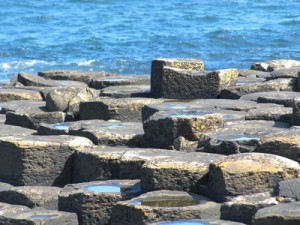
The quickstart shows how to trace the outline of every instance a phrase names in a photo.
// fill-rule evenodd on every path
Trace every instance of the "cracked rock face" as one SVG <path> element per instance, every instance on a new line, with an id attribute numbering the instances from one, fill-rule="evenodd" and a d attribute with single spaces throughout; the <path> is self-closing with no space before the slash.
<path id="1" fill-rule="evenodd" d="M 283 157 L 269 154 L 257 153 L 246 153 L 244 154 L 239 154 L 228 156 L 211 164 L 209 171 L 209 178 L 208 187 L 213 198 L 218 201 L 225 201 L 234 196 L 251 194 L 269 191 L 271 193 L 278 182 L 289 179 L 299 177 L 300 169 L 299 163 Z"/>

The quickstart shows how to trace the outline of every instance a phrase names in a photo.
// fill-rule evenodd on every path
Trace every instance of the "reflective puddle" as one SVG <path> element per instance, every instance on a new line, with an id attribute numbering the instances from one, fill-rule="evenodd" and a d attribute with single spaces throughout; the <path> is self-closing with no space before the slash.
<path id="1" fill-rule="evenodd" d="M 35 216 L 31 216 L 30 219 L 37 220 L 45 220 L 58 216 L 56 215 L 33 215 Z"/>
<path id="2" fill-rule="evenodd" d="M 141 186 L 139 185 L 133 185 L 135 186 L 125 187 L 123 188 L 122 186 L 121 190 L 122 192 L 131 193 L 140 193 L 141 191 Z"/>
<path id="3" fill-rule="evenodd" d="M 196 117 L 208 114 L 211 114 L 211 112 L 203 112 L 191 111 L 189 112 L 179 113 L 169 114 L 169 117 L 172 118 L 187 118 Z"/>
<path id="4" fill-rule="evenodd" d="M 193 220 L 177 220 L 175 221 L 170 221 L 160 222 L 156 224 L 158 225 L 207 225 L 211 224 L 203 221 Z"/>
<path id="5" fill-rule="evenodd" d="M 163 199 L 165 198 L 159 199 L 138 199 L 131 201 L 132 204 L 139 205 L 154 207 L 184 207 L 189 206 L 196 205 L 200 204 L 200 201 L 195 199 L 176 199 L 176 197 L 172 199 Z"/>
<path id="6" fill-rule="evenodd" d="M 217 140 L 221 140 L 238 141 L 245 141 L 260 140 L 259 136 L 255 134 L 241 134 L 239 135 L 231 135 L 217 136 L 216 138 Z"/>
<path id="7" fill-rule="evenodd" d="M 121 186 L 119 185 L 90 185 L 92 186 L 87 186 L 84 188 L 88 191 L 96 193 L 120 193 L 121 191 Z"/>
<path id="8" fill-rule="evenodd" d="M 100 128 L 106 128 L 110 129 L 121 128 L 125 127 L 127 125 L 121 124 L 106 124 L 102 125 L 98 125 L 95 127 Z"/>
<path id="9" fill-rule="evenodd" d="M 51 127 L 53 127 L 53 129 L 60 130 L 66 130 L 64 131 L 69 130 L 69 125 L 65 124 L 55 124 Z"/>
<path id="10" fill-rule="evenodd" d="M 190 107 L 186 105 L 174 104 L 168 104 L 166 105 L 162 105 L 161 108 L 166 109 L 186 109 Z"/>

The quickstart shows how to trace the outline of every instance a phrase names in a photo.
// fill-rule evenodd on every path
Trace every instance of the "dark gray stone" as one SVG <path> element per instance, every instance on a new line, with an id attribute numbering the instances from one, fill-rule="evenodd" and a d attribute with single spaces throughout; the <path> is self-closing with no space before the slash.
<path id="1" fill-rule="evenodd" d="M 151 96 L 155 98 L 158 98 L 163 97 L 164 87 L 163 88 L 163 83 L 165 79 L 164 74 L 164 70 L 163 72 L 164 67 L 180 68 L 181 69 L 190 70 L 203 71 L 204 69 L 204 65 L 202 60 L 198 59 L 188 59 L 168 58 L 157 58 L 152 61 L 151 70 Z"/>
<path id="2" fill-rule="evenodd" d="M 37 101 L 41 101 L 43 100 L 41 95 L 40 92 L 36 91 L 20 89 L 0 89 L 0 102 L 5 102 L 17 100 L 28 100 Z"/>
<path id="3" fill-rule="evenodd" d="M 30 208 L 41 207 L 46 208 L 44 209 L 57 210 L 58 208 L 58 196 L 61 190 L 62 189 L 57 187 L 37 186 L 22 186 L 20 187 L 11 187 L 10 189 L 4 190 L 0 190 L 0 202 L 2 202 L 15 205 L 22 205 L 26 206 Z"/>
<path id="4" fill-rule="evenodd" d="M 127 76 L 123 75 L 121 76 L 103 77 L 101 78 L 93 79 L 92 83 L 89 86 L 95 89 L 101 89 L 106 88 L 112 86 L 134 85 L 149 85 L 150 81 L 150 76 L 148 75 L 137 75 Z"/>
<path id="5" fill-rule="evenodd" d="M 255 218 L 253 222 L 253 225 L 296 225 L 300 224 L 300 202 L 295 202 L 291 203 L 281 204 L 261 209 L 256 213 Z"/>
<path id="6" fill-rule="evenodd" d="M 277 188 L 276 186 L 275 195 L 278 196 L 286 198 L 290 198 L 297 201 L 300 201 L 300 178 L 295 178 L 297 179 L 291 179 L 284 181 L 279 182 Z"/>
<path id="7" fill-rule="evenodd" d="M 274 188 L 280 181 L 298 177 L 300 173 L 300 168 L 299 163 L 283 157 L 269 154 L 255 153 L 245 153 L 243 154 L 237 154 L 226 157 L 216 161 L 210 165 L 209 172 L 209 176 L 208 189 L 212 198 L 222 202 L 228 200 L 233 197 L 264 192 L 273 192 Z"/>
<path id="8" fill-rule="evenodd" d="M 247 112 L 247 114 L 245 117 L 246 120 L 261 120 L 276 121 L 283 122 L 287 123 L 292 124 L 292 119 L 293 109 L 289 107 L 285 107 L 281 106 L 283 107 L 268 107 L 253 109 Z"/>
<path id="9" fill-rule="evenodd" d="M 49 186 L 47 185 L 62 186 L 71 182 L 72 178 L 73 154 L 76 149 L 89 148 L 93 146 L 92 142 L 88 139 L 82 137 L 62 136 L 39 136 L 30 135 L 26 136 L 18 136 L 0 137 L 0 181 L 19 186 L 26 185 Z"/>
<path id="10" fill-rule="evenodd" d="M 259 193 L 257 194 L 247 195 L 235 197 L 236 198 L 231 199 L 231 201 L 224 203 L 221 208 L 221 219 L 228 220 L 245 223 L 246 224 L 251 224 L 257 211 L 262 208 L 263 208 L 278 204 L 278 203 L 274 197 L 271 197 L 270 193 Z"/>
<path id="11" fill-rule="evenodd" d="M 62 191 L 59 197 L 59 210 L 64 211 L 77 213 L 78 216 L 79 224 L 84 225 L 90 225 L 94 224 L 101 225 L 105 225 L 109 224 L 112 209 L 118 201 L 122 201 L 130 199 L 139 195 L 140 191 L 139 180 L 110 180 L 108 181 L 99 181 L 86 183 L 72 184 L 65 186 Z"/>
<path id="12" fill-rule="evenodd" d="M 113 86 L 107 87 L 101 90 L 100 96 L 103 96 L 117 98 L 136 97 L 150 97 L 150 86 L 148 85 L 124 85 L 121 87 L 117 86 Z"/>
<path id="13" fill-rule="evenodd" d="M 144 224 L 168 220 L 185 219 L 220 219 L 220 208 L 221 204 L 216 203 L 207 198 L 202 196 L 185 192 L 173 191 L 156 191 L 154 192 L 149 192 L 131 200 L 118 202 L 114 209 L 113 207 L 111 225 L 146 225 Z"/>
<path id="14" fill-rule="evenodd" d="M 293 106 L 292 121 L 292 125 L 296 126 L 300 126 L 300 97 L 297 97 L 293 99 Z"/>

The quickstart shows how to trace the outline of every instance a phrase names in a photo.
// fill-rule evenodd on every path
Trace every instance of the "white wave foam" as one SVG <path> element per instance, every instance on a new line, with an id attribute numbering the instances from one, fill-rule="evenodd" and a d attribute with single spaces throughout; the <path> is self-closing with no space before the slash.
<path id="1" fill-rule="evenodd" d="M 79 66 L 88 66 L 94 63 L 96 60 L 89 60 L 87 61 L 79 62 L 75 63 Z"/>
<path id="2" fill-rule="evenodd" d="M 37 65 L 37 64 L 44 65 L 50 65 L 51 63 L 41 60 L 25 60 L 23 61 L 19 61 L 5 62 L 0 64 L 0 68 L 4 70 L 8 70 L 12 68 L 14 69 L 18 69 L 31 67 Z"/>

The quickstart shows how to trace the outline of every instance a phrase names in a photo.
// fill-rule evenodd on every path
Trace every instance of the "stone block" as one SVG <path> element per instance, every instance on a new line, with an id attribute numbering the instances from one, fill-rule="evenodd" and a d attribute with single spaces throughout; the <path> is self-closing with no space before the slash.
<path id="1" fill-rule="evenodd" d="M 89 225 L 94 224 L 101 225 L 105 225 L 109 224 L 111 215 L 112 208 L 115 206 L 118 201 L 122 201 L 130 199 L 139 195 L 140 191 L 139 180 L 110 180 L 108 181 L 102 181 L 83 183 L 75 184 L 71 184 L 64 187 L 59 197 L 59 210 L 64 211 L 70 212 L 77 213 L 79 224 L 84 225 Z"/>
<path id="2" fill-rule="evenodd" d="M 293 109 L 290 107 L 284 107 L 280 105 L 279 105 L 275 107 L 265 107 L 261 108 L 253 109 L 247 112 L 247 114 L 245 117 L 246 120 L 259 120 L 276 121 L 283 122 L 291 124 L 292 123 L 292 119 Z"/>
<path id="3" fill-rule="evenodd" d="M 123 122 L 140 122 L 142 118 L 141 113 L 143 107 L 148 104 L 162 102 L 162 100 L 159 100 L 147 98 L 123 98 L 120 102 L 120 99 L 106 98 L 101 98 L 97 100 L 86 102 L 80 103 L 80 119 L 85 120 L 99 119 L 102 120 L 111 120 L 109 119 L 119 120 Z"/>
<path id="4" fill-rule="evenodd" d="M 163 191 L 149 192 L 131 200 L 118 202 L 114 209 L 113 207 L 111 225 L 143 225 L 145 224 L 168 220 L 185 219 L 220 219 L 220 208 L 221 204 L 216 203 L 207 198 L 202 196 L 185 192 L 173 191 Z"/>
<path id="5" fill-rule="evenodd" d="M 14 187 L 14 186 L 7 183 L 0 182 L 0 192 L 8 190 Z"/>
<path id="6" fill-rule="evenodd" d="M 264 62 L 258 62 L 254 63 L 251 67 L 252 70 L 256 70 L 268 72 L 272 72 L 272 71 L 284 68 L 298 67 L 300 66 L 300 62 L 295 60 L 283 59 L 275 59 L 277 60 L 272 60 Z"/>
<path id="7" fill-rule="evenodd" d="M 196 193 L 198 192 L 198 186 L 201 184 L 206 182 L 206 177 L 208 173 L 209 166 L 212 162 L 220 159 L 225 156 L 215 154 L 203 153 L 196 153 L 182 153 L 175 156 L 175 154 L 172 158 L 160 159 L 154 159 L 147 162 L 142 166 L 141 179 L 141 186 L 143 192 L 147 192 L 157 190 L 164 190 L 162 189 L 171 190 L 186 191 Z"/>
<path id="8" fill-rule="evenodd" d="M 106 88 L 112 86 L 134 85 L 149 85 L 150 81 L 150 76 L 148 75 L 136 75 L 128 76 L 123 75 L 119 76 L 105 77 L 94 79 L 89 86 L 95 89 L 101 89 Z"/>
<path id="9" fill-rule="evenodd" d="M 292 202 L 294 203 L 279 204 L 274 206 L 268 207 L 261 209 L 255 214 L 255 218 L 252 225 L 295 225 L 300 224 L 300 202 Z"/>
<path id="10" fill-rule="evenodd" d="M 266 78 L 269 80 L 281 78 L 298 78 L 298 74 L 300 71 L 300 63 L 299 61 L 299 65 L 294 67 L 286 68 L 277 69 L 269 74 L 271 75 Z"/>
<path id="11" fill-rule="evenodd" d="M 0 124 L 0 137 L 13 136 L 25 136 L 30 135 L 36 133 L 36 131 L 34 130 L 21 127 L 8 125 L 6 124 Z"/>
<path id="12" fill-rule="evenodd" d="M 297 97 L 293 99 L 293 105 L 292 120 L 292 125 L 296 126 L 300 126 L 300 97 Z"/>
<path id="13" fill-rule="evenodd" d="M 293 200 L 300 201 L 300 178 L 295 178 L 297 179 L 291 179 L 284 181 L 279 182 L 275 190 L 275 195 L 280 197 L 287 198 Z"/>
<path id="14" fill-rule="evenodd" d="M 257 211 L 263 208 L 271 206 L 278 204 L 278 203 L 275 198 L 270 195 L 270 193 L 258 193 L 256 194 L 240 196 L 234 198 L 230 201 L 223 204 L 221 208 L 221 219 L 233 221 L 240 222 L 247 224 L 251 224 Z"/>
<path id="15" fill-rule="evenodd" d="M 168 58 L 157 58 L 152 61 L 151 70 L 151 96 L 155 98 L 158 98 L 163 97 L 164 90 L 163 83 L 165 79 L 165 75 L 163 71 L 164 67 L 169 67 L 181 69 L 190 70 L 203 71 L 204 69 L 204 65 L 202 60 L 198 59 L 188 59 Z"/>
<path id="16" fill-rule="evenodd" d="M 31 90 L 17 89 L 0 89 L 0 102 L 5 102 L 17 100 L 28 100 L 37 101 L 41 101 L 43 100 L 41 95 L 40 92 Z"/>
<path id="17" fill-rule="evenodd" d="M 266 79 L 270 74 L 270 72 L 266 72 L 257 70 L 247 69 L 239 69 L 239 77 L 244 78 L 242 77 L 247 78 L 253 78 Z"/>
<path id="18" fill-rule="evenodd" d="M 150 86 L 148 85 L 124 85 L 120 88 L 119 86 L 113 86 L 107 87 L 101 90 L 100 95 L 100 96 L 104 96 L 108 97 L 117 98 L 138 97 L 143 97 L 145 98 L 150 97 Z"/>
<path id="19" fill-rule="evenodd" d="M 209 171 L 209 177 L 208 188 L 210 191 L 211 197 L 218 201 L 225 201 L 233 197 L 240 195 L 245 195 L 266 192 L 272 192 L 278 182 L 289 179 L 298 177 L 300 173 L 300 168 L 299 163 L 283 157 L 269 154 L 255 153 L 245 153 L 243 154 L 239 154 L 228 156 L 211 164 Z"/>
<path id="20" fill-rule="evenodd" d="M 17 81 L 25 86 L 33 86 L 48 87 L 52 87 L 59 86 L 58 82 L 53 81 L 51 80 L 47 80 L 39 76 L 33 75 L 34 74 L 23 73 L 19 73 L 17 77 Z"/>
<path id="21" fill-rule="evenodd" d="M 44 209 L 57 210 L 58 208 L 58 196 L 61 190 L 62 189 L 57 187 L 39 186 L 23 186 L 19 187 L 12 187 L 8 189 L 0 190 L 0 202 L 2 202 L 15 205 L 22 205 L 26 206 L 30 208 L 41 207 L 46 208 Z"/>
<path id="22" fill-rule="evenodd" d="M 91 141 L 83 137 L 61 136 L 39 136 L 30 135 L 26 136 L 18 136 L 0 137 L 0 181 L 12 184 L 17 186 L 28 185 L 47 186 L 51 185 L 58 186 L 62 186 L 71 182 L 72 178 L 73 158 L 73 154 L 76 149 L 87 148 L 94 146 Z"/>

